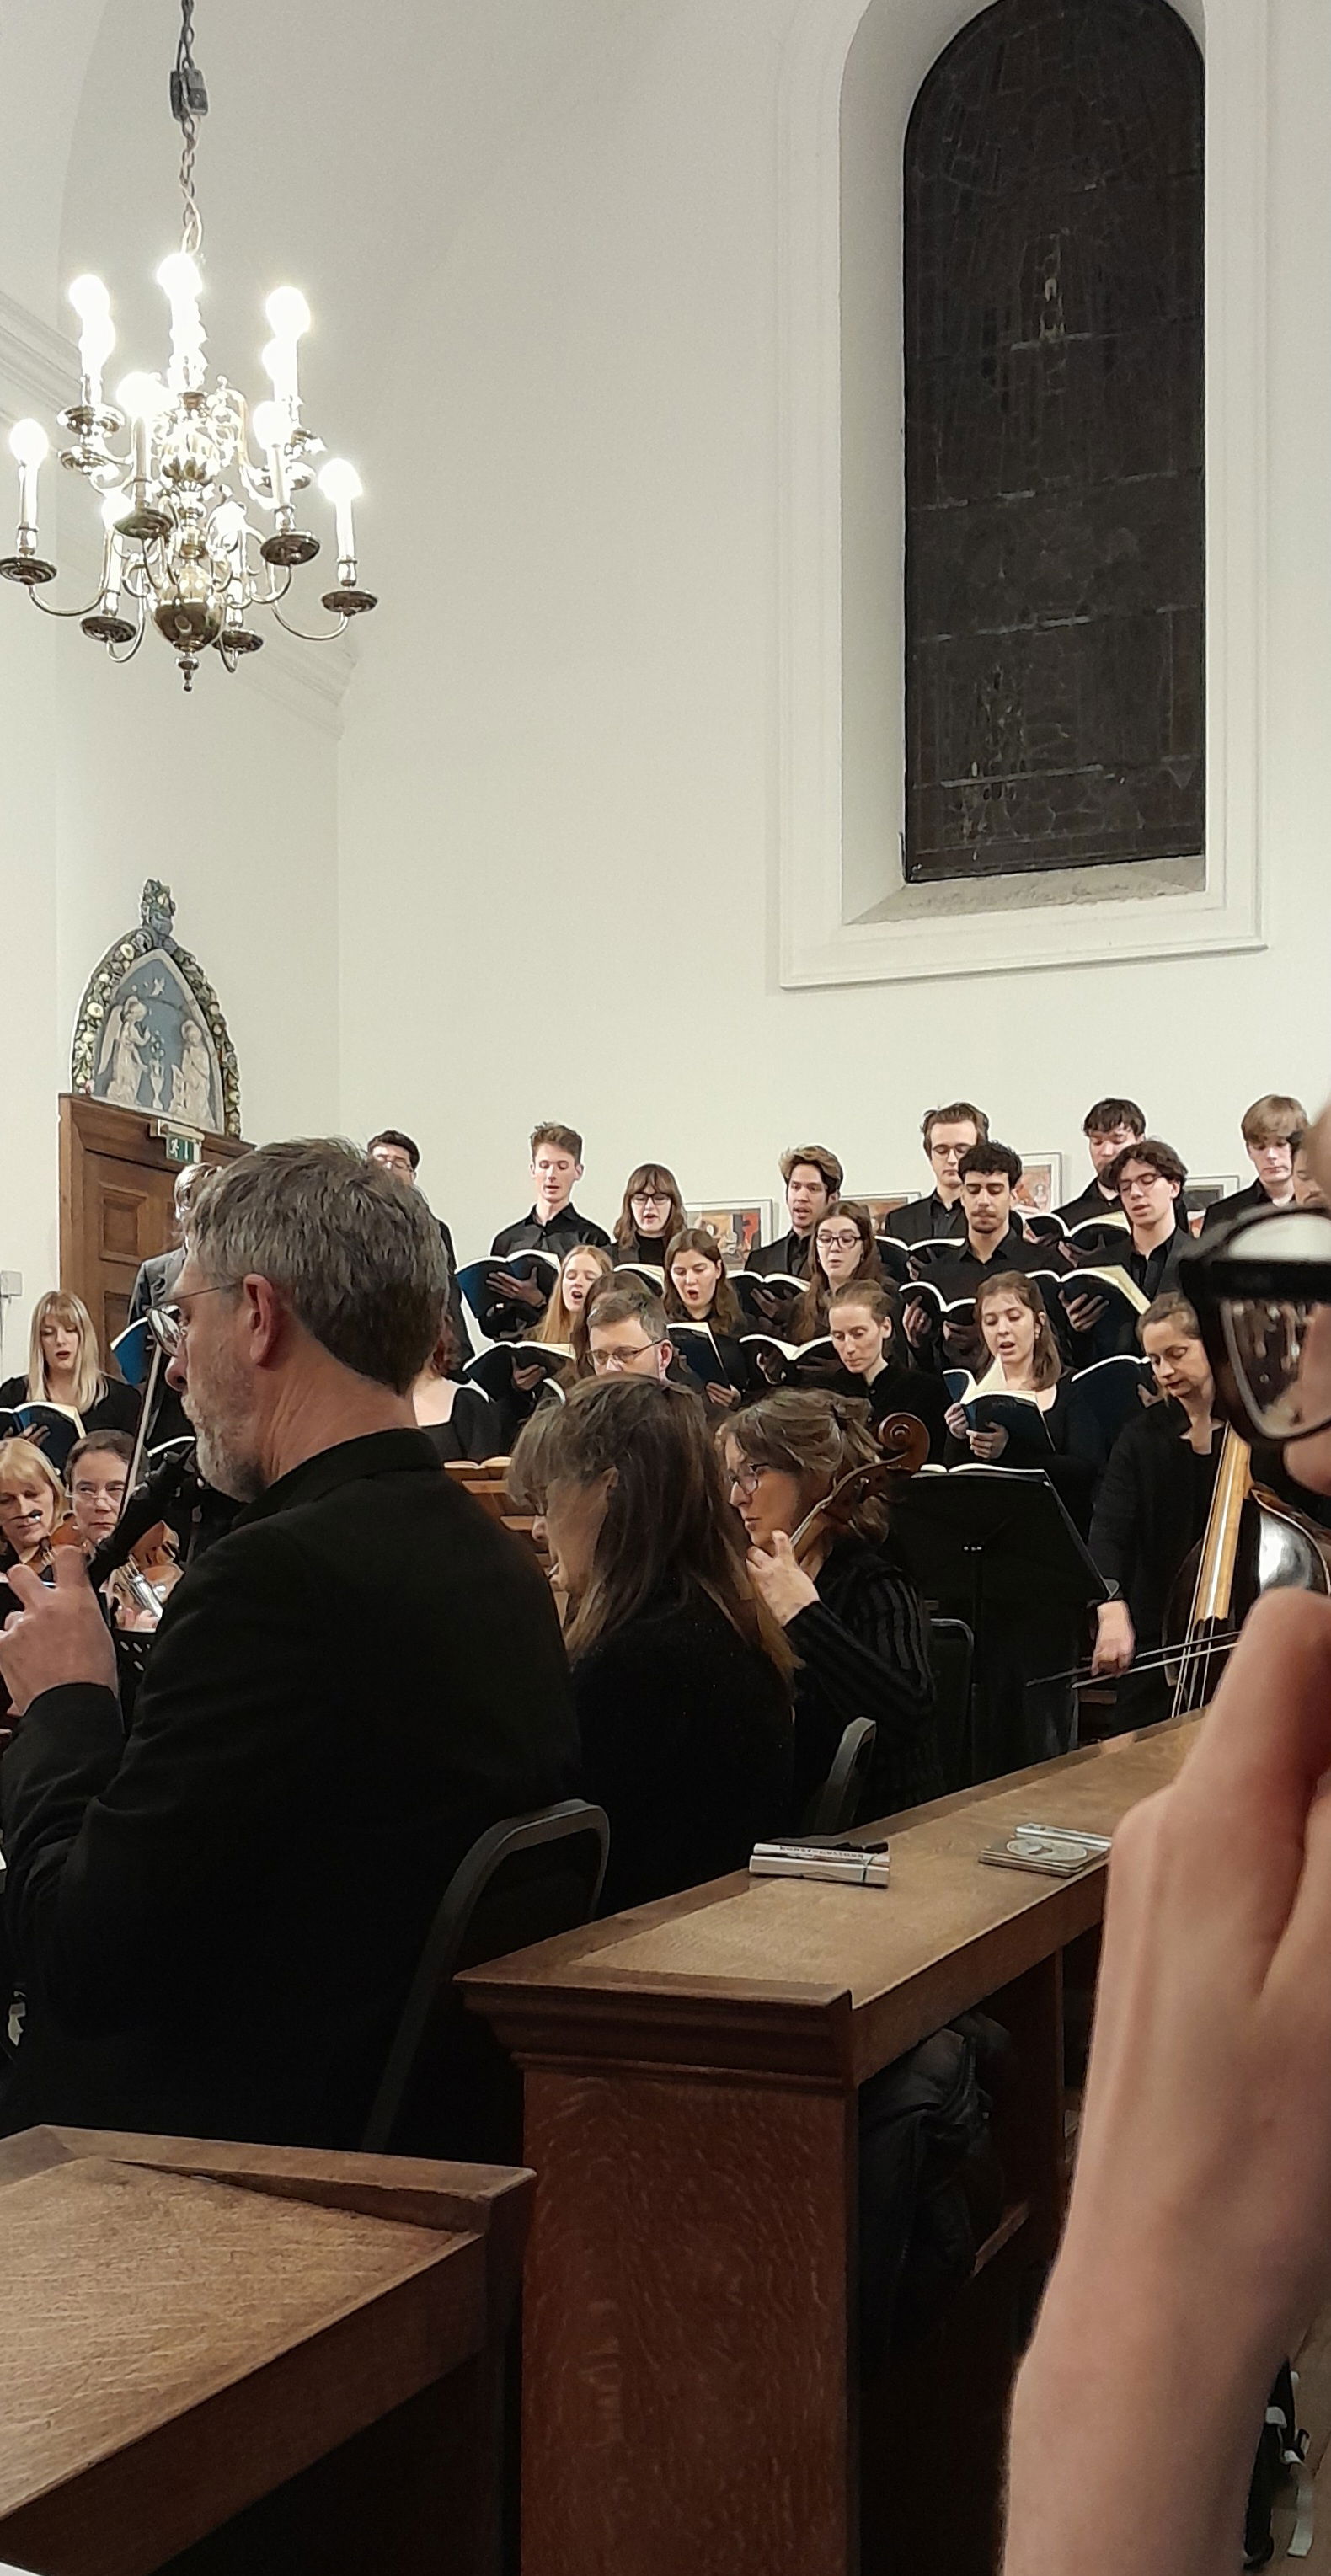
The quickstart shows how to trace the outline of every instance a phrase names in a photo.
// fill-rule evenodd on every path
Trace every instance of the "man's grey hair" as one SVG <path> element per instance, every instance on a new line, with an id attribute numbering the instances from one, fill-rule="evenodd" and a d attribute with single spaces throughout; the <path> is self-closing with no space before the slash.
<path id="1" fill-rule="evenodd" d="M 625 1282 L 594 1293 L 586 1313 L 588 1334 L 596 1327 L 638 1322 L 649 1342 L 659 1346 L 668 1338 L 669 1327 L 663 1302 L 648 1286 L 634 1282 Z"/>
<path id="2" fill-rule="evenodd" d="M 296 1140 L 268 1145 L 211 1174 L 190 1201 L 186 1218 L 186 1250 L 212 1284 L 238 1284 L 249 1274 L 260 1274 L 280 1290 L 301 1326 L 337 1360 L 356 1374 L 405 1394 L 423 1367 L 437 1340 L 448 1284 L 447 1264 L 438 1228 L 426 1202 L 344 1139 Z"/>
<path id="3" fill-rule="evenodd" d="M 173 1186 L 173 1211 L 178 1224 L 182 1224 L 189 1201 L 196 1187 L 207 1175 L 207 1167 L 197 1161 L 183 1166 L 176 1175 Z"/>

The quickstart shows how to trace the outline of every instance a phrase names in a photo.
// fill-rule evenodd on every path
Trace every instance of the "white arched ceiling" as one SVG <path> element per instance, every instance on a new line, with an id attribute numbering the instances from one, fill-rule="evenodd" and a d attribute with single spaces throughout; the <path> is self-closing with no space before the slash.
<path id="1" fill-rule="evenodd" d="M 306 419 L 331 442 L 362 453 L 391 362 L 431 327 L 419 290 L 469 206 L 492 181 L 572 62 L 612 38 L 627 10 L 620 0 L 394 0 L 375 8 L 353 0 L 197 0 L 194 47 L 211 99 L 200 137 L 196 182 L 205 230 L 205 315 L 211 364 L 257 394 L 267 390 L 258 368 L 265 292 L 287 280 L 305 289 L 315 321 L 301 364 Z M 157 367 L 166 358 L 166 306 L 152 272 L 178 238 L 179 133 L 169 117 L 168 85 L 180 18 L 172 0 L 6 0 L 0 11 L 0 94 L 25 112 L 9 116 L 0 176 L 0 290 L 67 332 L 75 329 L 63 289 L 80 269 L 95 268 L 109 284 L 120 338 L 108 379 L 131 366 Z"/>

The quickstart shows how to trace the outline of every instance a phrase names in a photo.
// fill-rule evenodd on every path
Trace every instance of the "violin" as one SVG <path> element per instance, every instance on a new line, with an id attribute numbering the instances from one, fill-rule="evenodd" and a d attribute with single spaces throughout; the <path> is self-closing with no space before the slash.
<path id="1" fill-rule="evenodd" d="M 164 1520 L 158 1520 L 134 1542 L 123 1562 L 112 1571 L 105 1584 L 105 1595 L 117 1612 L 122 1612 L 137 1625 L 148 1621 L 155 1629 L 167 1594 L 181 1579 L 184 1570 L 176 1559 L 176 1536 Z"/>
<path id="2" fill-rule="evenodd" d="M 869 1496 L 886 1491 L 894 1479 L 915 1474 L 928 1458 L 929 1436 L 926 1427 L 915 1417 L 905 1412 L 886 1416 L 878 1426 L 876 1436 L 882 1455 L 853 1469 L 837 1479 L 826 1496 L 816 1503 L 792 1533 L 791 1546 L 797 1562 L 803 1563 L 822 1541 L 845 1533 L 852 1526 L 855 1513 Z"/>
<path id="3" fill-rule="evenodd" d="M 1178 1576 L 1166 1616 L 1163 1664 L 1173 1690 L 1172 1715 L 1194 1714 L 1208 1707 L 1248 1611 L 1263 1591 L 1287 1587 L 1331 1597 L 1331 1536 L 1267 1488 L 1253 1483 L 1251 1445 L 1235 1428 L 1226 1427 L 1206 1529 Z"/>

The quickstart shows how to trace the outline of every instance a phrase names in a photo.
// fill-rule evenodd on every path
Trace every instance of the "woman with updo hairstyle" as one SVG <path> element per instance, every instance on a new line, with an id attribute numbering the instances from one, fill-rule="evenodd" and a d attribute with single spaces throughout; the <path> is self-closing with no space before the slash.
<path id="1" fill-rule="evenodd" d="M 664 1299 L 666 1315 L 674 1322 L 706 1329 L 673 1337 L 677 1357 L 702 1388 L 705 1400 L 715 1409 L 726 1410 L 734 1407 L 746 1383 L 739 1337 L 743 1320 L 716 1237 L 705 1228 L 685 1228 L 676 1233 L 667 1248 Z"/>
<path id="2" fill-rule="evenodd" d="M 621 1263 L 633 1262 L 663 1271 L 668 1243 L 687 1223 L 677 1180 L 671 1170 L 658 1162 L 644 1162 L 630 1174 L 612 1236 L 615 1259 Z"/>
<path id="3" fill-rule="evenodd" d="M 862 1203 L 837 1198 L 824 1212 L 815 1227 L 809 1283 L 793 1312 L 791 1338 L 801 1344 L 828 1334 L 828 1303 L 831 1293 L 851 1280 L 881 1288 L 888 1286 L 878 1253 L 872 1214 Z"/>
<path id="4" fill-rule="evenodd" d="M 504 1428 L 499 1419 L 499 1409 L 480 1389 L 463 1381 L 458 1374 L 460 1348 L 455 1328 L 445 1304 L 435 1345 L 410 1391 L 417 1425 L 429 1438 L 441 1462 L 466 1460 L 480 1461 L 504 1452 Z"/>
<path id="5" fill-rule="evenodd" d="M 578 1383 L 561 1404 L 538 1410 L 517 1441 L 509 1474 L 509 1496 L 538 1515 L 569 1610 L 565 1631 L 581 1740 L 585 1794 L 605 1807 L 612 1830 L 602 1912 L 613 1912 L 677 1892 L 745 1866 L 755 1841 L 784 1833 L 790 1827 L 793 1756 L 789 1649 L 781 1630 L 747 1580 L 739 1531 L 725 1504 L 717 1455 L 695 1395 L 655 1379 L 620 1374 Z"/>
<path id="6" fill-rule="evenodd" d="M 902 1330 L 900 1302 L 894 1289 L 881 1288 L 854 1278 L 832 1291 L 828 1303 L 828 1331 L 836 1354 L 837 1372 L 830 1382 L 831 1391 L 868 1402 L 875 1426 L 892 1414 L 907 1413 L 922 1423 L 929 1436 L 929 1458 L 938 1464 L 943 1461 L 947 1440 L 945 1392 L 940 1378 L 913 1366 L 911 1350 Z"/>
<path id="7" fill-rule="evenodd" d="M 860 1821 L 875 1819 L 933 1798 L 945 1787 L 932 1729 L 934 1695 L 925 1612 L 912 1577 L 889 1540 L 887 1498 L 875 1492 L 853 1505 L 846 1528 L 823 1532 L 795 1558 L 791 1535 L 842 1477 L 881 1458 L 867 1404 L 820 1389 L 784 1388 L 745 1407 L 719 1434 L 730 1499 L 749 1541 L 748 1570 L 755 1592 L 781 1624 L 798 1659 L 795 1691 L 797 1812 L 827 1777 L 846 1725 L 855 1717 L 870 1719 L 878 1728 L 872 1766 L 861 1803 Z"/>

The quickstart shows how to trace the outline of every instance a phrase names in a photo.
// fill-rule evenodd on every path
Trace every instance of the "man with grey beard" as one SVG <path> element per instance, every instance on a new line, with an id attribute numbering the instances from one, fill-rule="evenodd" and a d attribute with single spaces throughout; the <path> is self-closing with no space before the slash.
<path id="1" fill-rule="evenodd" d="M 438 1231 L 425 1203 L 341 1141 L 271 1145 L 211 1176 L 190 1203 L 183 1263 L 159 1322 L 208 1482 L 242 1504 L 233 1528 L 189 1569 L 168 1602 L 125 1737 L 110 1638 L 73 1550 L 53 1586 L 14 1580 L 23 1608 L 0 1637 L 0 1663 L 22 1723 L 0 1769 L 8 1945 L 28 2002 L 24 2035 L 0 2090 L 0 2130 L 47 2122 L 327 2146 L 357 2143 L 429 1923 L 450 1875 L 477 1835 L 502 1817 L 558 1799 L 575 1783 L 576 1739 L 562 1645 L 548 1589 L 534 1561 L 445 1477 L 413 1418 L 408 1390 L 435 1342 L 446 1281 Z"/>

